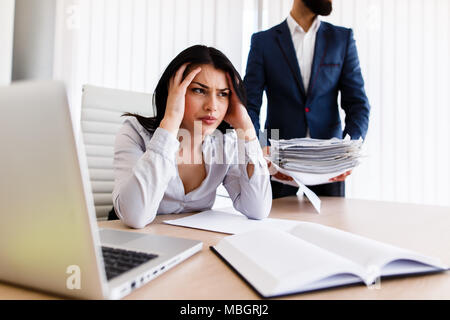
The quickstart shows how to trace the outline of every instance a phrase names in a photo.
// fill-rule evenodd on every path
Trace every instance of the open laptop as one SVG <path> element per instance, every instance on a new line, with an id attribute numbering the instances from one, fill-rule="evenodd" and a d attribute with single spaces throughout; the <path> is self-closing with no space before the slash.
<path id="1" fill-rule="evenodd" d="M 70 297 L 92 299 L 119 299 L 201 250 L 202 241 L 125 231 L 98 229 L 84 148 L 80 138 L 74 133 L 64 85 L 58 82 L 46 81 L 42 82 L 23 82 L 0 88 L 0 239 L 0 281 L 38 289 Z"/>

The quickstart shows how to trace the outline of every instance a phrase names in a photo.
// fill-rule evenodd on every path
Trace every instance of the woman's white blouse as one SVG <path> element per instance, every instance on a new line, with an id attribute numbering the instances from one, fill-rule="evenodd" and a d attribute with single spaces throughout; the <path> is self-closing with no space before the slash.
<path id="1" fill-rule="evenodd" d="M 202 150 L 207 176 L 198 188 L 186 194 L 182 181 L 179 176 L 176 156 L 180 143 L 173 135 L 163 128 L 157 128 L 152 135 L 140 125 L 136 118 L 127 118 L 116 138 L 115 147 L 114 165 L 115 185 L 113 192 L 113 201 L 115 210 L 120 219 L 127 225 L 133 228 L 142 228 L 151 223 L 157 214 L 164 214 L 201 211 L 208 210 L 213 206 L 218 186 L 222 183 L 227 190 L 232 200 L 235 209 L 252 219 L 263 219 L 269 215 L 272 203 L 272 196 L 269 172 L 257 139 L 246 142 L 237 138 L 235 131 L 224 134 L 206 136 L 202 146 Z M 247 165 L 250 161 L 255 165 L 252 177 L 248 178 Z"/>

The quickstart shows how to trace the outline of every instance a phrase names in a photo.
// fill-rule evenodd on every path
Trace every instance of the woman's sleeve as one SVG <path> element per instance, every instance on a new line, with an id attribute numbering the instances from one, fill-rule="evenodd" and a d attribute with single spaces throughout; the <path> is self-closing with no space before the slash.
<path id="1" fill-rule="evenodd" d="M 270 181 L 270 177 L 266 161 L 263 156 L 262 150 L 257 139 L 245 142 L 236 138 L 237 143 L 234 151 L 233 162 L 230 166 L 228 171 L 224 179 L 223 184 L 232 199 L 234 208 L 251 219 L 263 219 L 267 217 L 271 211 L 272 201 L 272 194 Z M 248 163 L 254 164 L 254 172 L 250 179 L 248 176 L 247 169 Z"/>
<path id="2" fill-rule="evenodd" d="M 115 210 L 122 221 L 128 226 L 134 228 L 142 228 L 153 221 L 170 180 L 176 175 L 176 153 L 179 147 L 179 143 L 175 137 L 163 128 L 157 128 L 150 140 L 146 145 L 136 129 L 127 122 L 117 136 L 115 144 L 114 169 L 115 179 L 115 185 L 113 193 L 113 201 Z"/>

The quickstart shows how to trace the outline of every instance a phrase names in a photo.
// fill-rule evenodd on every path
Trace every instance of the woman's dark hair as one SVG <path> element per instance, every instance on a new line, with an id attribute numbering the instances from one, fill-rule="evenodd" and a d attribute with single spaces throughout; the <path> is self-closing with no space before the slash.
<path id="1" fill-rule="evenodd" d="M 237 95 L 241 102 L 246 107 L 247 102 L 245 89 L 241 78 L 229 59 L 220 51 L 212 47 L 208 47 L 203 45 L 195 45 L 186 49 L 176 56 L 170 63 L 164 72 L 158 83 L 153 96 L 153 104 L 156 109 L 156 117 L 144 117 L 138 114 L 126 113 L 122 116 L 131 116 L 136 117 L 140 124 L 148 131 L 152 133 L 158 128 L 164 116 L 168 97 L 169 81 L 184 63 L 190 63 L 183 75 L 183 80 L 195 66 L 202 65 L 211 65 L 215 68 L 223 71 L 229 74 L 233 87 L 233 93 Z M 224 120 L 217 129 L 224 133 L 231 128 Z"/>

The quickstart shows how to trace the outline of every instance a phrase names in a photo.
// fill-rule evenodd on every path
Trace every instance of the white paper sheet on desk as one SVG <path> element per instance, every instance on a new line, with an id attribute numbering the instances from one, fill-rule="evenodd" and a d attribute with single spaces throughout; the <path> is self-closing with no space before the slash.
<path id="1" fill-rule="evenodd" d="M 213 210 L 205 211 L 188 217 L 172 220 L 163 221 L 164 223 L 172 225 L 192 228 L 205 230 L 229 234 L 236 234 L 263 227 L 264 228 L 272 228 L 280 230 L 287 231 L 299 224 L 300 222 L 291 220 L 267 218 L 262 220 L 252 220 L 241 214 L 231 213 L 222 209 L 221 211 Z"/>

